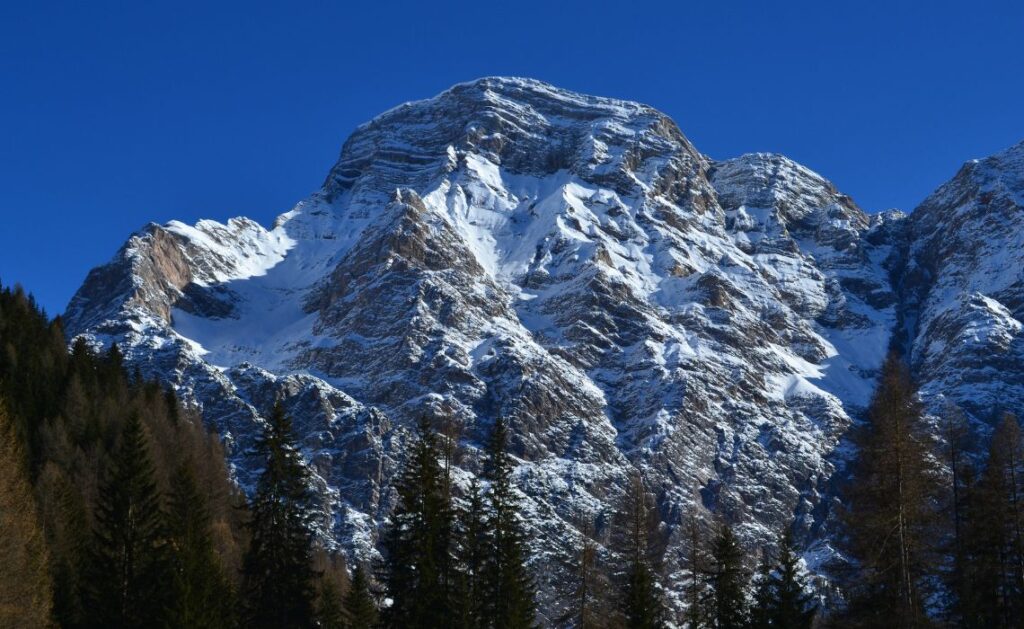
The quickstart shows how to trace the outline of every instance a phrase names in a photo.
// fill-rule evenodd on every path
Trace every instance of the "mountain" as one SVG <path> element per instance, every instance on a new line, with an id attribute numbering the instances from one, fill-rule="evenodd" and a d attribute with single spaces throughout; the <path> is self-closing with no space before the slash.
<path id="1" fill-rule="evenodd" d="M 320 190 L 279 217 L 269 230 L 246 218 L 147 226 L 130 238 L 111 262 L 92 271 L 67 308 L 65 329 L 99 347 L 117 342 L 129 364 L 174 386 L 223 435 L 238 483 L 250 488 L 259 470 L 250 449 L 271 404 L 281 398 L 292 415 L 323 500 L 322 538 L 365 559 L 374 556 L 379 527 L 396 498 L 388 485 L 419 415 L 459 435 L 463 447 L 456 474 L 461 487 L 480 471 L 480 449 L 496 416 L 509 420 L 526 523 L 535 532 L 532 562 L 541 585 L 542 609 L 554 615 L 561 604 L 557 586 L 585 526 L 607 541 L 610 518 L 637 469 L 657 496 L 669 583 L 679 583 L 683 520 L 691 514 L 729 517 L 747 542 L 766 540 L 795 517 L 812 571 L 831 556 L 827 533 L 834 478 L 848 453 L 843 436 L 865 407 L 890 340 L 907 346 L 930 402 L 949 395 L 985 422 L 995 402 L 1024 396 L 1019 370 L 1019 233 L 1023 146 L 970 165 L 908 217 L 896 211 L 870 216 L 818 174 L 778 154 L 753 154 L 719 162 L 700 153 L 665 114 L 638 103 L 582 95 L 529 79 L 484 78 L 391 110 L 354 130 Z"/>

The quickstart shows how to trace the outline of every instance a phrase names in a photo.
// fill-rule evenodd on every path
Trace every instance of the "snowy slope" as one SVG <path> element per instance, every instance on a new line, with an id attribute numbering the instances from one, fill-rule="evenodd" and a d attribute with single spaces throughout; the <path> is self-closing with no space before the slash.
<path id="1" fill-rule="evenodd" d="M 680 524 L 689 513 L 721 515 L 743 523 L 741 534 L 753 544 L 770 538 L 794 517 L 806 543 L 826 545 L 830 481 L 841 459 L 843 434 L 866 402 L 893 328 L 919 335 L 942 320 L 961 284 L 890 282 L 890 274 L 940 263 L 907 244 L 918 238 L 947 239 L 947 191 L 907 219 L 895 212 L 870 218 L 824 178 L 780 155 L 754 154 L 719 162 L 700 154 L 664 114 L 637 103 L 580 95 L 527 79 L 489 78 L 456 86 L 433 99 L 401 105 L 355 130 L 320 190 L 265 229 L 247 220 L 147 226 L 107 264 L 93 271 L 67 309 L 68 333 L 122 346 L 129 361 L 173 384 L 197 404 L 228 441 L 240 483 L 252 482 L 248 449 L 272 400 L 282 397 L 293 413 L 324 498 L 323 536 L 362 556 L 372 556 L 377 528 L 394 500 L 388 486 L 412 422 L 422 413 L 459 430 L 465 448 L 458 474 L 463 483 L 480 470 L 477 449 L 497 415 L 510 420 L 527 522 L 537 531 L 534 551 L 546 614 L 558 609 L 555 585 L 584 524 L 606 540 L 609 518 L 633 470 L 640 470 L 659 500 L 671 582 L 679 581 Z M 959 305 L 956 333 L 942 342 L 978 344 L 978 366 L 993 343 L 1016 348 L 1021 302 L 1009 300 L 997 286 L 1016 286 L 1014 271 L 992 267 L 962 280 L 981 296 Z M 977 199 L 996 199 L 1007 211 L 1020 202 L 1019 166 L 1012 156 L 977 166 Z M 922 371 L 940 386 L 949 352 L 913 341 Z M 920 315 L 900 305 L 912 291 Z M 1014 169 L 1019 178 L 1009 182 L 996 173 Z"/>

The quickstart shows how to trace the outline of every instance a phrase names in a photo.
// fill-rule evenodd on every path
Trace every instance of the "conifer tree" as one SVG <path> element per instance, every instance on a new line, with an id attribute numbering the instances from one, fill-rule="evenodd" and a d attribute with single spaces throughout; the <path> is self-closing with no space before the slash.
<path id="1" fill-rule="evenodd" d="M 191 464 L 183 464 L 172 479 L 169 497 L 168 522 L 173 561 L 173 596 L 169 611 L 169 624 L 176 627 L 187 627 L 195 629 L 215 629 L 229 626 L 233 623 L 234 593 L 214 550 L 211 534 L 211 520 L 205 496 L 199 490 Z"/>
<path id="2" fill-rule="evenodd" d="M 713 545 L 712 556 L 711 587 L 713 602 L 714 626 L 718 629 L 739 629 L 745 627 L 748 621 L 748 608 L 746 594 L 750 578 L 748 571 L 744 566 L 744 553 L 730 526 L 725 523 L 721 523 Z"/>
<path id="3" fill-rule="evenodd" d="M 777 594 L 773 574 L 774 566 L 767 548 L 763 548 L 758 566 L 753 579 L 754 590 L 753 603 L 750 612 L 750 620 L 749 625 L 750 629 L 770 629 L 773 625 L 773 618 Z"/>
<path id="4" fill-rule="evenodd" d="M 968 501 L 973 473 L 969 452 L 972 445 L 972 437 L 966 416 L 960 409 L 951 403 L 947 403 L 940 418 L 943 443 L 941 455 L 949 472 L 944 490 L 945 521 L 950 532 L 945 536 L 948 540 L 944 553 L 949 559 L 949 567 L 945 575 L 948 596 L 947 613 L 955 624 L 963 624 L 970 596 L 967 574 L 970 570 L 967 544 L 965 538 L 967 533 Z"/>
<path id="5" fill-rule="evenodd" d="M 613 599 L 611 586 L 600 555 L 600 548 L 594 537 L 593 527 L 588 522 L 581 526 L 581 541 L 572 570 L 571 577 L 563 591 L 565 595 L 565 612 L 558 620 L 558 626 L 573 627 L 577 629 L 602 629 L 615 626 L 620 619 L 613 606 L 617 602 Z"/>
<path id="6" fill-rule="evenodd" d="M 159 626 L 167 617 L 167 586 L 172 574 L 167 538 L 165 517 L 143 426 L 137 415 L 132 414 L 124 426 L 120 446 L 113 462 L 113 468 L 100 488 L 92 547 L 87 567 L 87 620 L 96 627 L 122 628 Z"/>
<path id="7" fill-rule="evenodd" d="M 658 522 L 654 509 L 653 498 L 646 489 L 639 473 L 635 473 L 630 479 L 630 487 L 625 497 L 625 503 L 620 514 L 623 538 L 625 543 L 624 552 L 627 564 L 623 588 L 623 610 L 627 627 L 638 629 L 652 629 L 664 626 L 664 612 L 655 571 L 656 558 L 652 548 L 652 536 L 656 530 Z"/>
<path id="8" fill-rule="evenodd" d="M 393 627 L 446 627 L 454 623 L 455 615 L 452 609 L 453 598 L 450 585 L 445 579 L 452 553 L 452 511 L 441 462 L 437 437 L 425 416 L 418 424 L 416 442 L 411 446 L 406 464 L 395 484 L 398 502 L 392 514 L 386 543 L 388 560 L 386 578 L 388 593 L 393 602 L 385 614 L 387 625 Z"/>
<path id="9" fill-rule="evenodd" d="M 867 423 L 853 435 L 858 455 L 852 466 L 853 474 L 845 489 L 846 502 L 842 520 L 844 530 L 843 545 L 853 560 L 855 571 L 849 585 L 850 602 L 844 620 L 850 624 L 869 626 L 918 627 L 925 623 L 924 604 L 933 571 L 931 542 L 935 537 L 933 503 L 938 493 L 922 422 L 923 412 L 908 370 L 894 353 L 885 362 L 867 414 Z"/>
<path id="10" fill-rule="evenodd" d="M 775 563 L 772 578 L 773 583 L 772 592 L 774 596 L 770 607 L 772 626 L 793 629 L 810 629 L 817 611 L 811 595 L 806 592 L 805 585 L 799 574 L 799 558 L 795 550 L 791 532 L 787 529 L 783 533 L 779 541 L 778 557 Z"/>
<path id="11" fill-rule="evenodd" d="M 484 498 L 475 475 L 471 479 L 465 506 L 459 509 L 456 533 L 457 557 L 459 580 L 456 586 L 457 601 L 453 610 L 459 617 L 459 626 L 468 629 L 473 629 L 484 626 L 486 610 L 486 587 L 484 570 L 490 547 L 488 541 L 487 516 Z"/>
<path id="12" fill-rule="evenodd" d="M 0 621 L 1 627 L 22 628 L 49 627 L 53 589 L 48 562 L 48 554 L 27 472 L 27 461 L 4 402 L 0 400 Z"/>
<path id="13" fill-rule="evenodd" d="M 309 627 L 313 623 L 314 573 L 312 566 L 312 494 L 308 482 L 308 473 L 302 462 L 293 437 L 291 421 L 281 405 L 276 404 L 270 416 L 263 435 L 256 445 L 265 462 L 251 505 L 251 521 L 247 524 L 251 534 L 251 543 L 243 561 L 246 592 L 246 626 L 282 629 Z"/>
<path id="14" fill-rule="evenodd" d="M 685 525 L 685 568 L 690 577 L 685 587 L 684 598 L 686 602 L 686 608 L 685 619 L 690 629 L 702 629 L 711 625 L 713 615 L 709 609 L 711 600 L 708 581 L 710 573 L 710 562 L 703 533 L 696 517 L 691 514 Z"/>
<path id="15" fill-rule="evenodd" d="M 490 551 L 484 567 L 484 578 L 490 626 L 496 629 L 525 629 L 534 625 L 535 609 L 533 581 L 526 567 L 527 552 L 525 535 L 518 518 L 519 502 L 512 486 L 512 461 L 508 451 L 508 433 L 503 418 L 495 421 L 488 447 L 485 475 L 490 484 L 487 495 L 489 506 L 487 522 Z"/>
<path id="16" fill-rule="evenodd" d="M 378 611 L 370 592 L 366 572 L 359 564 L 353 572 L 351 583 L 344 602 L 344 607 L 347 618 L 347 629 L 370 629 L 378 624 Z"/>
<path id="17" fill-rule="evenodd" d="M 1006 414 L 993 435 L 986 467 L 972 494 L 967 542 L 969 546 L 968 591 L 964 623 L 969 626 L 1002 627 L 1015 627 L 1024 614 L 1024 554 L 1020 539 L 1022 523 L 1021 501 L 1024 478 L 1024 447 L 1019 426 L 1014 416 Z"/>
<path id="18" fill-rule="evenodd" d="M 328 578 L 322 578 L 319 585 L 319 594 L 316 607 L 317 626 L 321 629 L 347 629 L 347 618 L 340 590 L 335 580 Z"/>

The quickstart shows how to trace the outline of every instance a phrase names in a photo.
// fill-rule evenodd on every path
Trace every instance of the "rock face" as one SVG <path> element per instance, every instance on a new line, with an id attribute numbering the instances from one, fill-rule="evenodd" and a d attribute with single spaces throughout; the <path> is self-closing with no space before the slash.
<path id="1" fill-rule="evenodd" d="M 637 470 L 658 498 L 670 584 L 680 581 L 681 524 L 691 512 L 705 519 L 713 512 L 741 523 L 740 534 L 751 542 L 764 540 L 793 519 L 818 558 L 829 555 L 824 529 L 843 433 L 865 404 L 894 328 L 908 336 L 929 395 L 969 389 L 955 399 L 984 406 L 1000 387 L 986 376 L 993 350 L 1017 371 L 1018 361 L 1020 249 L 1006 246 L 1018 237 L 1022 148 L 969 166 L 907 219 L 895 212 L 870 218 L 822 177 L 782 156 L 757 153 L 718 163 L 699 153 L 666 115 L 640 104 L 575 94 L 532 80 L 487 77 L 387 112 L 353 132 L 320 191 L 279 217 L 269 231 L 247 219 L 145 227 L 108 264 L 93 271 L 67 308 L 66 329 L 100 346 L 116 342 L 131 363 L 171 384 L 196 404 L 227 442 L 238 481 L 246 488 L 259 466 L 247 458 L 263 417 L 277 398 L 290 409 L 323 499 L 322 537 L 365 558 L 374 555 L 378 528 L 394 501 L 389 487 L 411 427 L 421 413 L 458 432 L 463 446 L 456 477 L 463 486 L 480 468 L 478 449 L 498 415 L 510 423 L 526 523 L 535 531 L 533 553 L 546 618 L 558 614 L 557 584 L 584 525 L 607 540 L 610 516 Z M 978 229 L 997 242 L 980 254 L 964 232 Z"/>
<path id="2" fill-rule="evenodd" d="M 903 310 L 900 330 L 905 345 L 911 349 L 912 366 L 923 384 L 924 397 L 935 405 L 948 400 L 964 408 L 983 431 L 994 426 L 1003 412 L 1019 413 L 1024 404 L 1024 337 L 1021 333 L 1024 314 L 1024 142 L 993 156 L 966 163 L 952 180 L 940 187 L 911 214 L 900 249 L 899 288 Z"/>

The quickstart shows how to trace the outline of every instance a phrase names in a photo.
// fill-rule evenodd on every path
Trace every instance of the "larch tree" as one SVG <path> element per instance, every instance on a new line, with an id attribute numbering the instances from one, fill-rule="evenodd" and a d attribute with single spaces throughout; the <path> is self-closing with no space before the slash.
<path id="1" fill-rule="evenodd" d="M 632 629 L 654 629 L 665 626 L 665 611 L 660 592 L 657 575 L 657 558 L 653 543 L 659 522 L 656 513 L 653 496 L 648 492 L 639 473 L 634 473 L 630 479 L 630 485 L 619 513 L 620 536 L 623 556 L 626 563 L 622 590 L 622 610 L 628 627 Z"/>
<path id="2" fill-rule="evenodd" d="M 855 626 L 919 627 L 926 624 L 924 603 L 929 594 L 934 565 L 932 542 L 935 535 L 934 500 L 938 494 L 934 464 L 930 456 L 923 411 L 908 369 L 897 355 L 891 354 L 884 364 L 867 413 L 867 422 L 853 433 L 857 454 L 852 466 L 852 477 L 845 487 L 845 508 L 842 514 L 843 546 L 852 560 L 853 574 L 849 584 L 849 604 L 844 616 L 845 622 Z"/>
<path id="3" fill-rule="evenodd" d="M 27 472 L 27 461 L 4 402 L 0 399 L 0 532 L 0 626 L 22 629 L 50 626 L 53 586 L 51 579 L 46 544 Z"/>
<path id="4" fill-rule="evenodd" d="M 1016 627 L 1024 616 L 1024 545 L 1021 540 L 1024 509 L 1024 444 L 1019 426 L 1014 415 L 1006 414 L 993 434 L 986 466 L 972 493 L 967 539 L 969 560 L 966 581 L 969 585 L 964 621 L 968 626 Z"/>
<path id="5" fill-rule="evenodd" d="M 683 594 L 686 605 L 684 617 L 689 629 L 702 629 L 711 626 L 713 617 L 710 608 L 711 601 L 709 580 L 710 576 L 710 560 L 706 540 L 699 521 L 692 513 L 685 523 L 684 568 L 689 576 Z"/>

